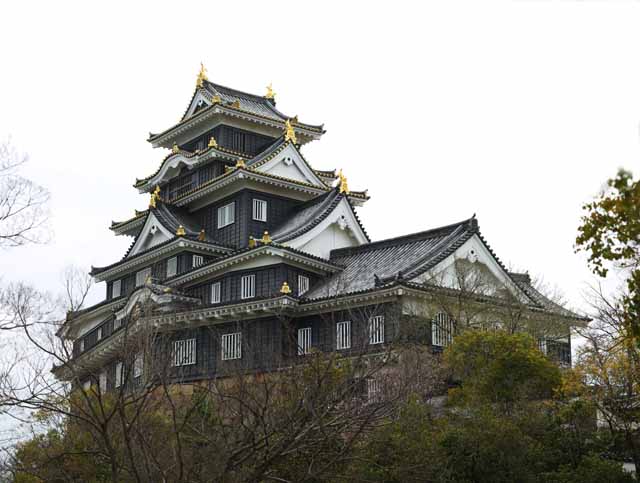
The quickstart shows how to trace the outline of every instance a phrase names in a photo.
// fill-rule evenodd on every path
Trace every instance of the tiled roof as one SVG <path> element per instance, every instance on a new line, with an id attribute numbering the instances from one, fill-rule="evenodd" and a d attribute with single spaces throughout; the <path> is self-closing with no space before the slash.
<path id="1" fill-rule="evenodd" d="M 312 299 L 361 291 L 376 287 L 376 283 L 396 277 L 407 278 L 416 276 L 434 266 L 452 253 L 477 231 L 477 224 L 475 217 L 458 223 L 423 232 L 375 242 L 355 247 L 334 250 L 331 254 L 331 261 L 345 267 L 344 271 L 333 276 L 309 291 L 305 298 Z"/>

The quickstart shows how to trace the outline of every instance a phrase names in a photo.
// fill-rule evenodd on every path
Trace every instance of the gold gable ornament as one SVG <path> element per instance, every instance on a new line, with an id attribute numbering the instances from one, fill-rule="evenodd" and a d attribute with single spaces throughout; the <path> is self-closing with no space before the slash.
<path id="1" fill-rule="evenodd" d="M 181 237 L 186 235 L 186 233 L 185 228 L 181 225 L 180 224 L 176 231 L 176 236 L 180 236 Z"/>
<path id="2" fill-rule="evenodd" d="M 218 95 L 214 95 L 211 100 L 212 104 L 212 105 L 221 103 L 221 97 Z"/>
<path id="3" fill-rule="evenodd" d="M 268 231 L 265 231 L 261 240 L 263 244 L 270 244 L 272 241 Z"/>
<path id="4" fill-rule="evenodd" d="M 249 237 L 248 247 L 251 248 L 255 248 L 257 244 L 257 243 L 254 237 L 252 236 Z"/>
<path id="5" fill-rule="evenodd" d="M 172 148 L 172 153 L 177 153 L 181 150 L 180 149 L 177 144 L 177 143 L 174 142 Z"/>
<path id="6" fill-rule="evenodd" d="M 338 174 L 339 182 L 339 192 L 341 193 L 348 194 L 349 192 L 346 176 L 343 173 L 341 168 Z"/>
<path id="7" fill-rule="evenodd" d="M 297 144 L 297 141 L 296 134 L 290 121 L 291 120 L 287 120 L 285 123 L 285 141 L 290 141 L 294 143 L 295 144 Z"/>
<path id="8" fill-rule="evenodd" d="M 267 87 L 267 93 L 265 94 L 265 98 L 268 99 L 274 100 L 275 98 L 275 92 L 274 92 L 272 87 L 272 83 L 270 83 Z"/>
<path id="9" fill-rule="evenodd" d="M 156 186 L 156 187 L 152 193 L 150 199 L 149 204 L 149 208 L 156 208 L 157 206 L 157 202 L 161 200 L 160 196 L 160 192 L 161 190 L 159 186 Z M 137 217 L 138 213 L 136 210 L 136 215 Z"/>
<path id="10" fill-rule="evenodd" d="M 197 78 L 196 86 L 199 88 L 202 88 L 204 84 L 204 81 L 208 80 L 206 73 L 206 69 L 201 61 L 201 67 L 199 72 Z"/>
<path id="11" fill-rule="evenodd" d="M 209 139 L 208 147 L 211 148 L 217 148 L 218 146 L 217 141 L 216 141 L 214 136 L 211 136 L 210 141 Z"/>
<path id="12" fill-rule="evenodd" d="M 239 100 L 235 100 L 231 105 L 231 107 L 238 109 L 240 109 L 240 102 Z"/>
<path id="13" fill-rule="evenodd" d="M 235 167 L 238 168 L 246 168 L 246 166 L 245 161 L 241 158 L 239 158 L 236 163 Z"/>
<path id="14" fill-rule="evenodd" d="M 203 229 L 202 228 L 198 236 L 198 241 L 205 241 L 205 230 Z"/>
<path id="15" fill-rule="evenodd" d="M 290 287 L 286 281 L 282 284 L 281 290 L 280 288 L 280 293 L 287 295 L 291 293 L 292 291 Z"/>

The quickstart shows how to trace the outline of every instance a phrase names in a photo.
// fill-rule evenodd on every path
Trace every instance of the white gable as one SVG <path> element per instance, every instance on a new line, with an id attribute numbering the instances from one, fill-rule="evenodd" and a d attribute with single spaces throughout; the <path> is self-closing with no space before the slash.
<path id="1" fill-rule="evenodd" d="M 208 106 L 212 103 L 206 98 L 200 89 L 194 97 L 188 109 L 186 114 L 185 119 L 191 117 L 196 109 L 200 106 Z"/>
<path id="2" fill-rule="evenodd" d="M 174 234 L 170 232 L 160 223 L 151 211 L 148 216 L 142 229 L 127 257 L 128 258 L 134 256 L 134 255 L 173 238 Z"/>
<path id="3" fill-rule="evenodd" d="M 290 144 L 285 148 L 275 158 L 260 166 L 255 170 L 262 172 L 312 184 L 312 185 L 324 187 L 325 185 L 312 169 L 308 165 L 303 159 L 298 151 Z"/>
<path id="4" fill-rule="evenodd" d="M 522 291 L 511 279 L 476 233 L 451 255 L 430 270 L 412 280 L 416 282 L 425 282 L 457 289 L 461 288 L 459 278 L 464 275 L 456 265 L 456 260 L 464 260 L 469 262 L 469 267 L 483 268 L 475 273 L 484 273 L 483 281 L 474 280 L 470 283 L 476 284 L 474 288 L 486 295 L 494 295 L 496 291 L 506 288 L 520 300 L 527 300 L 526 296 Z"/>
<path id="5" fill-rule="evenodd" d="M 336 208 L 332 211 L 328 217 L 311 230 L 296 238 L 286 243 L 289 246 L 323 258 L 328 259 L 331 251 L 335 249 L 356 246 L 363 244 L 368 242 L 365 234 L 362 230 L 351 209 L 346 199 L 342 199 Z"/>

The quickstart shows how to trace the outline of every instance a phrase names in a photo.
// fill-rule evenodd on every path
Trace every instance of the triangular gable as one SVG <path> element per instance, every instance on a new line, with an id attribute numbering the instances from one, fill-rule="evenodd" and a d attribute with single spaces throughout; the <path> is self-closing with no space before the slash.
<path id="1" fill-rule="evenodd" d="M 290 143 L 275 156 L 267 162 L 256 167 L 256 171 L 307 183 L 320 187 L 325 187 L 327 186 L 309 165 L 292 143 Z"/>
<path id="2" fill-rule="evenodd" d="M 205 97 L 204 91 L 199 89 L 194 95 L 188 108 L 185 114 L 182 119 L 186 119 L 190 117 L 201 110 L 211 105 L 212 103 L 206 95 Z"/>
<path id="3" fill-rule="evenodd" d="M 162 243 L 176 236 L 164 226 L 152 212 L 150 212 L 140 232 L 126 258 L 129 258 L 139 253 Z"/>
<path id="4" fill-rule="evenodd" d="M 466 274 L 483 273 L 483 279 L 481 283 L 476 280 L 471 281 L 470 284 L 478 284 L 474 289 L 485 295 L 494 295 L 500 290 L 505 288 L 513 295 L 521 301 L 530 301 L 528 297 L 514 281 L 504 267 L 479 235 L 475 233 L 451 254 L 426 272 L 417 276 L 410 280 L 414 282 L 433 284 L 456 289 L 461 289 L 458 279 Z M 462 260 L 463 264 L 455 263 Z M 482 269 L 477 271 L 473 268 Z"/>
<path id="5" fill-rule="evenodd" d="M 331 251 L 336 249 L 361 245 L 369 242 L 369 241 L 347 199 L 343 198 L 331 212 L 328 216 L 315 226 L 297 237 L 288 241 L 286 245 L 291 247 L 322 258 L 329 259 Z"/>

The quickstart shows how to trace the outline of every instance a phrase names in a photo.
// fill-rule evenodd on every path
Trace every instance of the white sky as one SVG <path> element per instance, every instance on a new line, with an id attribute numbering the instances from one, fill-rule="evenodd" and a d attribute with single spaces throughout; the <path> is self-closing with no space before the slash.
<path id="1" fill-rule="evenodd" d="M 368 188 L 372 199 L 359 213 L 373 240 L 450 224 L 477 213 L 482 233 L 503 262 L 528 270 L 563 289 L 573 306 L 580 306 L 585 283 L 592 280 L 583 257 L 572 253 L 581 207 L 620 166 L 635 169 L 639 155 L 640 85 L 640 3 L 630 2 L 468 2 L 213 2 L 87 2 L 1 2 L 0 7 L 0 139 L 11 134 L 16 145 L 32 157 L 26 173 L 51 191 L 55 238 L 52 244 L 0 251 L 0 272 L 7 279 L 26 279 L 45 289 L 58 290 L 61 269 L 70 262 L 85 267 L 110 264 L 121 257 L 132 239 L 114 236 L 108 229 L 111 220 L 121 220 L 146 207 L 148 200 L 131 187 L 135 179 L 153 173 L 167 151 L 154 149 L 145 141 L 149 131 L 158 132 L 174 124 L 185 110 L 202 60 L 212 81 L 259 94 L 273 81 L 279 109 L 308 123 L 325 123 L 327 135 L 303 148 L 306 158 L 318 169 L 344 168 L 352 189 Z M 92 297 L 94 303 L 104 298 L 103 283 Z"/>

